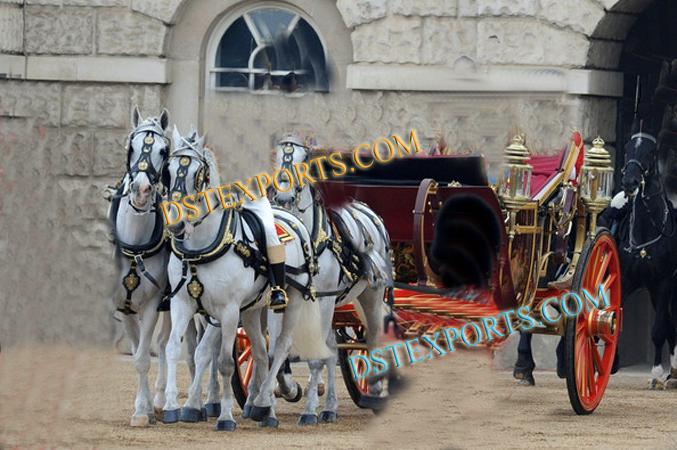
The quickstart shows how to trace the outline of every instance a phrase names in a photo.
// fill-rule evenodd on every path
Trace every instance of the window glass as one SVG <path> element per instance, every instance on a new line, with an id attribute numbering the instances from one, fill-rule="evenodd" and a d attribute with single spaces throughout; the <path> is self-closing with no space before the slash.
<path id="1" fill-rule="evenodd" d="M 216 88 L 261 91 L 279 91 L 283 92 L 316 91 L 327 92 L 329 87 L 324 49 L 318 35 L 309 23 L 294 12 L 280 8 L 259 8 L 247 12 L 232 23 L 221 38 L 211 74 Z"/>
<path id="2" fill-rule="evenodd" d="M 283 9 L 269 8 L 253 10 L 249 14 L 259 33 L 266 43 L 271 43 L 277 38 L 287 33 L 287 29 L 296 15 Z"/>

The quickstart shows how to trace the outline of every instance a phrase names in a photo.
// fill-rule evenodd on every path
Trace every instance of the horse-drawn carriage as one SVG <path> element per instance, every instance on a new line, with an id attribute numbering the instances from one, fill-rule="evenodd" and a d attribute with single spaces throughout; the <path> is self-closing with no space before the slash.
<path id="1" fill-rule="evenodd" d="M 483 158 L 478 156 L 439 156 L 403 158 L 339 180 L 322 182 L 320 188 L 327 198 L 337 194 L 366 203 L 382 217 L 390 236 L 394 265 L 394 287 L 387 299 L 397 323 L 398 337 L 433 336 L 442 328 L 461 325 L 511 309 L 527 307 L 536 315 L 537 326 L 529 332 L 563 336 L 563 353 L 568 392 L 572 406 L 578 414 L 590 414 L 599 405 L 611 374 L 621 322 L 621 286 L 617 248 L 609 232 L 597 227 L 597 215 L 610 203 L 613 178 L 609 155 L 598 137 L 586 153 L 580 133 L 574 133 L 570 145 L 554 156 L 531 156 L 522 136 L 517 135 L 506 149 L 504 171 L 493 186 L 489 184 Z M 363 327 L 358 310 L 351 304 L 336 308 L 334 323 L 344 381 L 354 402 L 360 407 L 375 407 L 383 399 L 369 396 L 367 378 L 354 380 L 348 357 L 367 352 Z M 585 307 L 576 317 L 567 319 L 560 311 L 556 323 L 538 316 L 544 301 L 571 292 L 597 292 L 600 284 L 609 303 L 605 308 Z M 237 368 L 233 381 L 236 397 L 244 405 L 253 364 L 246 334 L 240 328 L 235 347 Z"/>

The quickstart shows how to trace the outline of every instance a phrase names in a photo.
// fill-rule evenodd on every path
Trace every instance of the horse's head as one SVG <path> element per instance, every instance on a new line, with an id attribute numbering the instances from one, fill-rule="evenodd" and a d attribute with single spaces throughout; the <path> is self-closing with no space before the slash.
<path id="1" fill-rule="evenodd" d="M 295 164 L 308 163 L 310 156 L 310 150 L 300 138 L 292 135 L 285 135 L 278 143 L 276 149 L 276 166 L 279 170 L 276 174 L 277 181 L 274 185 L 274 202 L 279 205 L 288 208 L 292 207 L 297 201 L 300 193 L 303 189 L 296 178 L 296 174 L 294 168 Z"/>
<path id="2" fill-rule="evenodd" d="M 207 191 L 213 183 L 219 183 L 214 154 L 204 145 L 205 137 L 199 135 L 194 129 L 188 134 L 182 137 L 175 125 L 172 137 L 175 149 L 171 152 L 163 173 L 164 183 L 168 188 L 168 194 L 169 200 L 191 204 L 200 212 L 198 213 L 193 209 L 186 214 L 189 220 L 202 215 L 203 211 L 204 195 L 200 196 L 199 193 Z M 183 220 L 176 222 L 175 226 L 181 226 Z"/>
<path id="3" fill-rule="evenodd" d="M 656 169 L 656 138 L 650 134 L 640 132 L 632 136 L 630 141 L 625 146 L 625 156 L 626 160 L 623 169 L 623 176 L 621 182 L 622 190 L 629 196 L 635 195 L 639 188 L 644 186 L 646 178 L 655 173 Z"/>
<path id="4" fill-rule="evenodd" d="M 130 194 L 130 203 L 137 210 L 149 210 L 158 184 L 161 180 L 162 170 L 168 156 L 169 142 L 164 133 L 169 121 L 167 110 L 163 110 L 159 117 L 142 118 L 137 107 L 135 107 L 132 116 L 133 131 L 130 133 L 127 151 L 127 166 Z"/>

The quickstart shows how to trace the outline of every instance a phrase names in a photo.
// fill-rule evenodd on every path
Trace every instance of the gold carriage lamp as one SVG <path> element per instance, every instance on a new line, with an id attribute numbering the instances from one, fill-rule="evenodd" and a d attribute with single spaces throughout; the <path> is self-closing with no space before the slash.
<path id="1" fill-rule="evenodd" d="M 587 209 L 591 214 L 591 218 L 589 226 L 589 235 L 594 236 L 596 225 L 597 215 L 609 205 L 612 197 L 613 181 L 613 171 L 610 154 L 604 147 L 605 143 L 599 136 L 593 142 L 592 148 L 585 155 L 584 160 L 584 164 L 581 170 L 581 177 L 580 192 L 581 198 Z"/>
<path id="2" fill-rule="evenodd" d="M 525 135 L 518 134 L 512 138 L 511 143 L 505 149 L 504 153 L 505 161 L 500 180 L 498 184 L 498 193 L 500 200 L 510 215 L 509 236 L 511 240 L 515 235 L 515 220 L 517 212 L 523 208 L 531 199 L 531 188 L 532 166 L 528 164 L 530 157 L 530 153 L 525 144 L 526 142 Z"/>

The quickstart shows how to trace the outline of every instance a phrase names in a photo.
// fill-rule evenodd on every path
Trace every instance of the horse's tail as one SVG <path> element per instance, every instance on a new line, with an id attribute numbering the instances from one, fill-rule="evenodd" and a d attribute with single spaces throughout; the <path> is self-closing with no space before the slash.
<path id="1" fill-rule="evenodd" d="M 293 333 L 291 354 L 298 356 L 303 360 L 324 359 L 330 356 L 330 351 L 326 344 L 327 337 L 323 332 L 319 301 L 303 300 L 301 307 L 298 321 Z"/>
<path id="2" fill-rule="evenodd" d="M 329 357 L 331 353 L 326 344 L 327 336 L 323 329 L 319 303 L 318 299 L 312 300 L 304 298 L 299 298 L 300 303 L 298 320 L 292 332 L 292 345 L 290 354 L 297 356 L 304 360 L 323 359 Z M 298 246 L 300 254 L 304 254 L 304 250 L 311 253 L 304 256 L 312 260 L 314 257 L 311 238 L 309 232 L 300 219 L 293 214 L 281 208 L 274 208 L 274 213 L 276 220 L 281 225 L 285 223 L 290 225 L 297 238 L 293 245 Z M 309 278 L 313 276 L 308 274 Z"/>
<path id="3" fill-rule="evenodd" d="M 341 216 L 351 232 L 350 238 L 352 246 L 359 255 L 363 266 L 365 276 L 371 286 L 392 286 L 392 265 L 389 253 L 389 236 L 381 218 L 370 208 L 365 204 L 357 201 L 353 201 L 341 209 Z"/>

